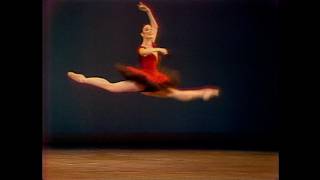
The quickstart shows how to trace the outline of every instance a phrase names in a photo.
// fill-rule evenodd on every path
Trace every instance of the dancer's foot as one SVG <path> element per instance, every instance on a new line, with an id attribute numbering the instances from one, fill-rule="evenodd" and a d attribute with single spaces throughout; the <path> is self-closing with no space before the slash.
<path id="1" fill-rule="evenodd" d="M 68 72 L 68 77 L 77 82 L 82 83 L 85 81 L 85 76 L 81 74 L 79 74 L 72 72 Z"/>
<path id="2" fill-rule="evenodd" d="M 208 89 L 204 89 L 203 97 L 202 97 L 204 101 L 208 101 L 209 100 L 215 96 L 219 96 L 219 89 L 215 89 L 209 88 Z"/>

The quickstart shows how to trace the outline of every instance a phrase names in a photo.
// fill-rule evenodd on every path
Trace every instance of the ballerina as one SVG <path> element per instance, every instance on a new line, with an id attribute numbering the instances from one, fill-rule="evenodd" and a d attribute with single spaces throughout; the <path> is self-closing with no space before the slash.
<path id="1" fill-rule="evenodd" d="M 158 25 L 154 17 L 152 12 L 148 6 L 140 2 L 138 6 L 139 9 L 147 14 L 150 24 L 144 25 L 141 32 L 142 42 L 138 49 L 138 53 L 140 58 L 140 67 L 127 66 L 123 65 L 117 65 L 117 68 L 126 80 L 112 83 L 106 79 L 98 77 L 86 77 L 85 75 L 69 71 L 67 74 L 69 78 L 79 83 L 91 85 L 113 93 L 136 92 L 149 96 L 163 98 L 172 98 L 181 101 L 188 101 L 200 99 L 207 101 L 219 95 L 219 89 L 212 86 L 202 87 L 203 88 L 181 89 L 177 88 L 178 80 L 176 73 L 172 71 L 165 72 L 159 69 L 160 59 L 160 55 L 168 55 L 168 49 L 157 47 L 156 41 L 158 30 Z"/>

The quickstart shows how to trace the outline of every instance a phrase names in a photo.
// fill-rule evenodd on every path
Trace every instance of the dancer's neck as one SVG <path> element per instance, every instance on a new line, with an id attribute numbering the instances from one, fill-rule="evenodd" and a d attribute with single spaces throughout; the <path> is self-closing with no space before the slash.
<path id="1" fill-rule="evenodd" d="M 150 39 L 144 39 L 141 45 L 148 48 L 152 47 L 152 39 L 148 40 Z"/>

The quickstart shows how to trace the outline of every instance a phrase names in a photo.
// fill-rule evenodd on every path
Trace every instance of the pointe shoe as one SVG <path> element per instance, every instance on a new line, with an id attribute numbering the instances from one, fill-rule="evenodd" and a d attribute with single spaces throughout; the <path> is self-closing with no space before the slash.
<path id="1" fill-rule="evenodd" d="M 81 74 L 78 74 L 73 72 L 69 72 L 67 73 L 68 77 L 77 82 L 82 83 L 85 81 L 85 76 Z"/>
<path id="2" fill-rule="evenodd" d="M 205 91 L 203 95 L 203 99 L 204 101 L 208 101 L 209 100 L 215 96 L 219 96 L 219 89 L 205 89 Z"/>

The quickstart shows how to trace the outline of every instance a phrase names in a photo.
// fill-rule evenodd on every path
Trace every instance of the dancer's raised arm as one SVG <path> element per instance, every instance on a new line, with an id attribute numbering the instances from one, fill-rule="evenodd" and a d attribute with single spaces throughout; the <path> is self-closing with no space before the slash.
<path id="1" fill-rule="evenodd" d="M 152 27 L 153 34 L 152 41 L 155 42 L 157 35 L 158 29 L 158 25 L 154 17 L 152 12 L 149 7 L 148 7 L 144 4 L 141 2 L 139 2 L 138 7 L 140 10 L 146 12 L 147 15 L 149 19 L 151 27 Z"/>

